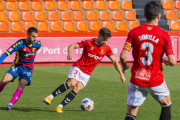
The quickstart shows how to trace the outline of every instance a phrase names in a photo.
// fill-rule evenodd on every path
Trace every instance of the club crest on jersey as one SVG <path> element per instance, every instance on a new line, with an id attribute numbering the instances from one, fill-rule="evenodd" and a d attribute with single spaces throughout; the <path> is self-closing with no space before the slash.
<path id="1" fill-rule="evenodd" d="M 23 50 L 24 51 L 26 51 L 25 47 Z"/>
<path id="2" fill-rule="evenodd" d="M 147 29 L 147 30 L 151 30 L 153 27 L 148 26 Z"/>
<path id="3" fill-rule="evenodd" d="M 104 50 L 101 50 L 100 54 L 104 54 Z"/>
<path id="4" fill-rule="evenodd" d="M 33 47 L 32 52 L 35 52 L 36 50 L 36 48 L 34 48 Z"/>
<path id="5" fill-rule="evenodd" d="M 93 47 L 89 48 L 92 50 L 93 50 Z"/>

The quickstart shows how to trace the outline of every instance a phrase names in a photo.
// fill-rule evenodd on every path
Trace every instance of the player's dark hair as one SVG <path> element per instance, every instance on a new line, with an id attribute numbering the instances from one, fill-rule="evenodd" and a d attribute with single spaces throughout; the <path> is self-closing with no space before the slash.
<path id="1" fill-rule="evenodd" d="M 161 4 L 155 1 L 152 1 L 148 2 L 145 6 L 144 11 L 147 21 L 151 21 L 155 19 L 161 12 Z"/>
<path id="2" fill-rule="evenodd" d="M 99 31 L 99 33 L 102 37 L 106 39 L 110 37 L 111 37 L 111 31 L 109 29 L 105 28 L 101 28 Z"/>
<path id="3" fill-rule="evenodd" d="M 28 34 L 33 32 L 38 33 L 38 30 L 34 27 L 30 27 L 27 32 Z"/>

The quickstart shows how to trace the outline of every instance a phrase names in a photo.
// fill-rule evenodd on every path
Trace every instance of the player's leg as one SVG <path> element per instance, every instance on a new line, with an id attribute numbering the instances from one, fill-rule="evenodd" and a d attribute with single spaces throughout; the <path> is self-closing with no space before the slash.
<path id="1" fill-rule="evenodd" d="M 150 93 L 153 97 L 154 99 L 158 101 L 161 105 L 162 108 L 160 118 L 159 120 L 170 120 L 171 118 L 171 106 L 170 93 L 168 88 L 165 82 L 164 82 L 160 85 L 155 87 L 151 87 L 150 92 Z"/>
<path id="2" fill-rule="evenodd" d="M 125 119 L 126 120 L 136 120 L 136 116 L 138 111 L 139 106 L 141 106 L 145 100 L 148 93 L 146 90 L 146 88 L 137 86 L 138 85 L 135 85 L 130 82 L 129 82 L 128 86 L 128 90 L 127 105 L 127 113 Z"/>
<path id="3" fill-rule="evenodd" d="M 0 80 L 0 92 L 3 91 L 4 88 L 6 84 L 8 84 L 11 80 L 12 82 L 13 78 L 12 74 L 8 73 L 6 73 L 3 78 L 1 82 Z"/>

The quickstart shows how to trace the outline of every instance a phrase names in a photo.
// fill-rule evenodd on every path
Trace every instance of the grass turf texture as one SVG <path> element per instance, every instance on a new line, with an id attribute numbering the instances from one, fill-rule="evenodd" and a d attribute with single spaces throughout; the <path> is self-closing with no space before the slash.
<path id="1" fill-rule="evenodd" d="M 11 111 L 6 111 L 4 110 L 6 106 L 10 101 L 17 87 L 18 83 L 18 79 L 15 80 L 14 83 L 9 83 L 5 88 L 0 94 L 0 120 L 25 120 L 56 120 L 54 119 L 72 120 L 124 120 L 126 112 L 127 86 L 131 75 L 129 70 L 125 75 L 126 79 L 126 83 L 122 84 L 120 80 L 120 76 L 113 66 L 97 66 L 93 72 L 91 76 L 90 80 L 86 87 L 78 93 L 75 99 L 63 108 L 63 113 L 56 113 L 55 109 L 60 102 L 64 99 L 65 95 L 71 91 L 71 88 L 64 93 L 56 97 L 49 106 L 42 102 L 43 98 L 44 98 L 52 92 L 61 84 L 65 82 L 71 66 L 55 66 L 41 67 L 37 66 L 34 70 L 32 77 L 32 81 L 30 86 L 26 86 L 21 97 L 18 101 L 13 107 Z M 179 80 L 180 76 L 179 72 L 180 66 L 178 65 L 173 67 L 163 66 L 164 70 L 164 75 L 166 83 L 170 90 L 171 94 L 172 105 L 171 109 L 172 113 L 172 120 L 180 120 L 179 111 L 180 111 L 179 102 L 180 97 L 179 94 L 180 89 L 179 84 Z M 137 120 L 158 120 L 160 115 L 161 109 L 160 105 L 148 94 L 147 98 L 144 103 L 140 108 L 137 116 Z M 80 110 L 80 101 L 84 98 L 91 98 L 94 102 L 95 106 L 93 110 L 89 112 Z M 3 76 L 10 67 L 0 67 L 0 74 L 2 79 Z"/>

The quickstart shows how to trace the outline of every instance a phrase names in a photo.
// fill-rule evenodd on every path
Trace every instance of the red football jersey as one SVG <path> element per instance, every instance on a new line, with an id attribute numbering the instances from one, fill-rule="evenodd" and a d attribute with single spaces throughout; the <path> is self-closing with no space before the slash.
<path id="1" fill-rule="evenodd" d="M 124 49 L 129 50 L 131 49 L 131 46 L 133 48 L 132 53 L 134 60 L 133 65 L 131 70 L 131 74 L 132 74 L 130 82 L 137 85 L 145 87 L 152 87 L 160 85 L 163 81 L 164 77 L 163 78 L 162 67 L 162 63 L 163 55 L 165 52 L 167 56 L 172 55 L 174 55 L 173 51 L 172 42 L 170 37 L 169 34 L 158 26 L 148 25 L 149 24 L 144 24 L 134 29 L 129 32 L 128 37 L 125 44 Z"/>
<path id="2" fill-rule="evenodd" d="M 81 40 L 83 41 L 76 43 L 78 44 L 80 48 L 84 48 L 83 51 L 81 58 L 75 63 L 74 64 L 73 66 L 75 66 L 79 68 L 80 70 L 86 74 L 90 75 L 99 62 L 100 62 L 105 55 L 108 56 L 114 55 L 113 54 L 113 53 L 110 47 L 106 44 L 102 46 L 97 46 L 99 45 L 95 42 L 95 38 L 91 39 Z"/>

